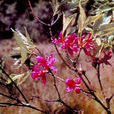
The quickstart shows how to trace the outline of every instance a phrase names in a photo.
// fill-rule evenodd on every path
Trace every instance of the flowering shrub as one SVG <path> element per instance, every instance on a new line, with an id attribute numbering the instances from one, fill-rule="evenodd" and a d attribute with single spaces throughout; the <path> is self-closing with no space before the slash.
<path id="1" fill-rule="evenodd" d="M 54 56 L 54 52 L 47 56 L 41 52 L 41 51 L 32 41 L 26 29 L 25 28 L 26 35 L 27 36 L 25 36 L 17 30 L 16 31 L 12 29 L 13 33 L 14 31 L 15 38 L 19 47 L 15 49 L 17 50 L 15 51 L 19 53 L 19 55 L 12 55 L 12 58 L 15 58 L 15 65 L 17 65 L 19 70 L 25 66 L 28 72 L 19 74 L 13 74 L 9 75 L 5 70 L 4 68 L 5 68 L 2 59 L 0 62 L 1 63 L 0 67 L 2 76 L 6 76 L 6 78 L 2 77 L 0 81 L 3 80 L 0 84 L 8 88 L 7 85 L 8 85 L 12 84 L 16 89 L 20 95 L 23 99 L 23 100 L 18 97 L 14 96 L 13 94 L 9 95 L 2 93 L 0 93 L 0 95 L 11 100 L 15 101 L 17 103 L 8 102 L 2 103 L 1 101 L 0 105 L 1 107 L 12 106 L 20 106 L 30 108 L 40 112 L 48 114 L 51 113 L 50 110 L 44 110 L 36 107 L 31 104 L 30 105 L 30 100 L 34 98 L 34 97 L 44 101 L 47 102 L 54 102 L 59 103 L 63 105 L 69 110 L 73 113 L 77 113 L 76 107 L 73 107 L 68 104 L 64 101 L 58 86 L 62 86 L 61 82 L 65 84 L 66 89 L 64 89 L 65 94 L 70 92 L 75 91 L 75 94 L 81 94 L 83 93 L 91 98 L 101 106 L 107 113 L 107 114 L 111 114 L 111 103 L 110 103 L 114 95 L 114 94 L 110 95 L 110 97 L 106 96 L 105 93 L 103 84 L 102 84 L 100 68 L 101 64 L 110 65 L 111 67 L 111 63 L 108 61 L 112 58 L 113 54 L 113 43 L 108 42 L 110 41 L 105 42 L 104 37 L 109 37 L 107 38 L 108 40 L 111 36 L 114 29 L 112 26 L 113 24 L 109 22 L 108 28 L 110 25 L 112 30 L 108 29 L 107 28 L 106 30 L 107 26 L 103 24 L 105 22 L 100 23 L 100 27 L 99 25 L 97 25 L 102 16 L 102 14 L 98 13 L 97 15 L 93 16 L 86 17 L 86 14 L 81 2 L 79 0 L 79 4 L 78 8 L 80 13 L 78 18 L 77 25 L 76 24 L 74 28 L 73 25 L 76 18 L 75 15 L 66 16 L 66 12 L 62 13 L 61 9 L 60 11 L 59 3 L 54 3 L 57 5 L 54 10 L 53 15 L 53 17 L 50 24 L 43 22 L 40 18 L 35 15 L 33 9 L 29 0 L 28 1 L 28 2 L 34 17 L 42 24 L 48 27 L 49 29 L 50 34 L 52 42 L 51 42 L 55 48 L 56 51 L 59 56 L 64 64 L 68 69 L 64 69 L 68 72 L 69 70 L 73 72 L 68 77 L 64 79 L 62 76 L 58 76 L 57 72 L 59 68 L 57 68 L 52 64 L 56 64 L 56 59 Z M 42 81 L 43 85 L 47 86 L 46 83 L 47 78 L 49 78 L 50 75 L 51 81 L 47 83 L 51 83 L 56 92 L 57 96 L 57 98 L 53 100 L 52 99 L 48 100 L 42 98 L 42 94 L 41 96 L 36 95 L 34 96 L 30 96 L 33 97 L 29 100 L 28 100 L 21 90 L 18 85 L 24 82 L 30 75 L 34 80 L 38 80 L 40 79 Z M 93 85 L 88 76 L 87 71 L 88 70 L 83 69 L 82 65 L 79 60 L 83 52 L 87 57 L 93 66 L 95 68 L 99 86 L 103 97 L 105 101 L 105 104 L 102 100 L 97 94 L 96 90 L 92 87 Z M 57 22 L 59 18 L 62 14 L 63 16 L 63 28 L 62 33 L 61 31 L 58 38 L 56 38 L 53 34 L 53 27 Z M 67 59 L 62 55 L 61 50 L 65 55 Z M 56 20 L 54 16 L 56 15 L 58 16 Z M 57 80 L 60 80 L 59 85 L 58 85 Z M 76 8 L 72 9 L 68 9 L 71 11 L 75 9 Z M 100 29 L 98 28 L 102 28 L 102 30 Z M 94 77 L 92 77 L 93 79 L 94 81 Z M 85 88 L 82 87 L 84 86 Z"/>

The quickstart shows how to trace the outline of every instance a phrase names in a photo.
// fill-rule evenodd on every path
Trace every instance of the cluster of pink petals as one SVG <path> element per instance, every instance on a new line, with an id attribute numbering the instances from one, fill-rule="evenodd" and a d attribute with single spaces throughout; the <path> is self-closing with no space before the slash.
<path id="1" fill-rule="evenodd" d="M 104 51 L 104 56 L 100 58 L 96 57 L 93 56 L 92 58 L 92 62 L 98 64 L 102 64 L 103 63 L 107 65 L 111 65 L 108 60 L 111 59 L 112 55 L 112 53 L 110 49 L 107 53 L 105 52 Z"/>
<path id="2" fill-rule="evenodd" d="M 110 63 L 108 61 L 110 58 L 111 60 L 112 54 L 111 50 L 109 50 L 108 53 L 105 53 L 104 51 L 104 56 L 97 62 L 101 63 L 105 63 L 106 65 L 110 65 Z"/>
<path id="3" fill-rule="evenodd" d="M 93 49 L 94 49 L 95 45 L 93 41 L 91 33 L 88 33 L 88 35 L 84 35 L 80 37 L 76 35 L 76 33 L 71 34 L 73 35 L 68 35 L 67 38 L 66 36 L 64 40 L 63 36 L 62 32 L 61 32 L 58 39 L 53 40 L 54 43 L 58 43 L 61 44 L 61 47 L 59 48 L 63 49 L 67 49 L 70 55 L 73 56 L 74 51 L 76 53 L 80 51 L 82 50 L 80 49 L 83 49 L 86 55 L 90 56 L 90 51 L 88 50 Z"/>
<path id="4" fill-rule="evenodd" d="M 50 69 L 54 71 L 55 74 L 57 71 L 57 70 L 54 65 L 53 67 L 53 63 L 54 64 L 56 60 L 53 56 L 54 56 L 54 53 L 51 53 L 49 57 L 48 55 L 46 58 L 39 56 L 36 57 L 37 63 L 33 68 L 33 72 L 31 72 L 33 80 L 34 79 L 41 79 L 43 84 L 45 85 L 46 83 L 46 73 L 48 73 Z"/>
<path id="5" fill-rule="evenodd" d="M 69 92 L 75 90 L 77 92 L 75 93 L 80 93 L 80 87 L 81 81 L 82 81 L 80 77 L 79 76 L 75 82 L 73 79 L 69 78 L 67 79 L 65 83 L 66 83 L 67 87 L 66 92 Z"/>

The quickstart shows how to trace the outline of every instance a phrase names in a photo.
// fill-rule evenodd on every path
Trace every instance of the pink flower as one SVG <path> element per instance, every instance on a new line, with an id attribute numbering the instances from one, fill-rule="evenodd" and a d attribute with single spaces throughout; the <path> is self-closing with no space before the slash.
<path id="1" fill-rule="evenodd" d="M 90 49 L 92 49 L 93 50 L 95 46 L 94 42 L 93 41 L 91 33 L 88 33 L 88 35 L 84 35 L 80 37 L 79 37 L 74 33 L 71 35 L 69 35 L 65 37 L 64 38 L 63 40 L 63 36 L 62 31 L 59 36 L 58 41 L 57 39 L 53 40 L 54 43 L 58 43 L 62 46 L 59 47 L 62 49 L 67 49 L 68 53 L 72 56 L 73 56 L 74 52 L 76 53 L 81 51 L 83 49 L 86 55 L 91 56 Z"/>
<path id="2" fill-rule="evenodd" d="M 64 42 L 61 46 L 62 49 L 67 49 L 70 55 L 73 56 L 74 49 L 73 51 L 75 43 L 76 35 L 74 32 L 72 35 L 67 36 L 65 40 L 64 41 Z"/>
<path id="3" fill-rule="evenodd" d="M 103 63 L 107 65 L 111 65 L 108 60 L 111 59 L 112 55 L 112 53 L 110 49 L 107 53 L 105 52 L 104 51 L 104 56 L 100 58 L 99 57 L 91 56 L 92 61 L 92 65 L 96 68 L 98 64 L 103 64 Z"/>
<path id="4" fill-rule="evenodd" d="M 35 66 L 38 67 L 42 67 L 47 70 L 49 71 L 49 69 L 52 69 L 56 74 L 57 70 L 53 65 L 54 64 L 56 60 L 53 56 L 54 56 L 54 53 L 51 53 L 50 56 L 46 56 L 46 58 L 39 56 L 36 57 L 37 63 Z"/>
<path id="5" fill-rule="evenodd" d="M 38 68 L 35 67 L 33 72 L 31 72 L 33 80 L 34 79 L 41 79 L 44 86 L 46 83 L 46 75 L 45 74 L 49 71 L 47 70 L 42 70 Z"/>
<path id="6" fill-rule="evenodd" d="M 82 36 L 77 39 L 77 47 L 75 48 L 78 48 L 78 51 L 81 51 L 82 48 L 87 56 L 92 56 L 91 51 L 92 50 L 96 49 L 95 48 L 95 43 L 93 41 L 91 33 L 88 33 L 87 37 L 86 35 L 84 35 Z M 76 50 L 77 52 L 77 49 Z"/>
<path id="7" fill-rule="evenodd" d="M 108 53 L 104 52 L 104 56 L 100 59 L 99 58 L 98 63 L 105 63 L 107 65 L 111 65 L 108 61 L 110 58 L 111 60 L 112 54 L 111 50 L 109 50 Z"/>
<path id="8" fill-rule="evenodd" d="M 62 30 L 59 35 L 59 38 L 57 39 L 52 39 L 53 44 L 54 43 L 58 43 L 63 44 L 63 37 Z"/>
<path id="9" fill-rule="evenodd" d="M 36 66 L 35 64 L 33 70 L 35 71 L 31 72 L 32 76 L 32 78 L 37 79 L 41 79 L 43 84 L 45 85 L 46 81 L 46 73 L 48 73 L 50 69 L 54 71 L 55 74 L 57 71 L 57 70 L 54 65 L 53 67 L 54 62 L 55 64 L 56 59 L 53 57 L 54 53 L 51 53 L 50 56 L 46 56 L 46 58 L 39 56 L 36 57 L 37 62 Z"/>
<path id="10" fill-rule="evenodd" d="M 66 80 L 66 85 L 68 86 L 66 90 L 66 92 L 69 92 L 75 90 L 77 92 L 75 93 L 80 93 L 80 89 L 81 79 L 79 76 L 75 82 L 73 79 L 69 78 Z"/>

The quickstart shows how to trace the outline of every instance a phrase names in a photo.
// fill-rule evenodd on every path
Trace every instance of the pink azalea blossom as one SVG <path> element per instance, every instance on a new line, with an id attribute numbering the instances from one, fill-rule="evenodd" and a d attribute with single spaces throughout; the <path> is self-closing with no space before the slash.
<path id="1" fill-rule="evenodd" d="M 107 65 L 111 65 L 108 60 L 111 59 L 112 55 L 112 53 L 110 49 L 108 52 L 104 52 L 104 56 L 100 58 L 99 57 L 91 56 L 92 61 L 92 65 L 96 68 L 97 65 L 99 64 L 103 64 L 103 63 Z"/>
<path id="2" fill-rule="evenodd" d="M 53 65 L 54 64 L 56 60 L 53 56 L 54 56 L 54 53 L 51 53 L 50 56 L 46 56 L 46 58 L 39 56 L 36 57 L 37 63 L 35 66 L 38 67 L 42 67 L 47 70 L 52 69 L 56 74 L 57 70 Z"/>
<path id="3" fill-rule="evenodd" d="M 33 80 L 34 79 L 41 79 L 44 86 L 46 83 L 46 72 L 47 74 L 48 70 L 42 70 L 38 68 L 35 67 L 33 72 L 31 72 Z"/>
<path id="4" fill-rule="evenodd" d="M 109 58 L 110 60 L 112 56 L 112 53 L 109 49 L 108 53 L 104 52 L 104 56 L 97 62 L 101 63 L 105 63 L 107 65 L 112 65 L 108 62 Z"/>
<path id="5" fill-rule="evenodd" d="M 66 80 L 66 83 L 67 87 L 66 92 L 69 92 L 75 90 L 77 92 L 75 93 L 80 93 L 80 89 L 81 79 L 79 76 L 75 82 L 73 79 L 69 78 Z"/>
<path id="6" fill-rule="evenodd" d="M 62 43 L 63 45 L 63 37 L 62 30 L 59 35 L 59 37 L 60 38 L 56 39 L 53 40 L 52 38 L 52 42 L 55 43 Z"/>
<path id="7" fill-rule="evenodd" d="M 41 79 L 43 84 L 45 85 L 46 83 L 46 73 L 48 73 L 50 69 L 54 71 L 55 74 L 57 71 L 57 70 L 54 65 L 53 67 L 53 63 L 54 64 L 56 60 L 53 56 L 54 56 L 54 53 L 51 53 L 50 56 L 46 56 L 46 58 L 39 56 L 36 57 L 37 63 L 38 64 L 34 65 L 33 72 L 31 72 L 33 80 L 34 79 Z"/>
<path id="8" fill-rule="evenodd" d="M 67 35 L 69 36 L 63 37 L 62 31 L 59 36 L 58 41 L 57 39 L 53 40 L 54 43 L 58 43 L 62 46 L 59 47 L 62 49 L 67 49 L 69 54 L 72 56 L 73 56 L 74 52 L 76 53 L 81 51 L 83 49 L 86 55 L 91 56 L 90 49 L 92 49 L 93 50 L 95 46 L 95 45 L 93 41 L 91 33 L 88 33 L 88 35 L 84 35 L 80 37 L 78 36 L 74 33 L 71 35 Z"/>

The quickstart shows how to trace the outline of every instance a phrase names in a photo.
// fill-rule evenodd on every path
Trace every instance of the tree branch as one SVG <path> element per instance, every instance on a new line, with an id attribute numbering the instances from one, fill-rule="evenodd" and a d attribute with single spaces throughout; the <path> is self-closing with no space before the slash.
<path id="1" fill-rule="evenodd" d="M 14 85 L 15 87 L 21 95 L 27 104 L 28 102 L 26 98 L 19 88 L 9 75 L 7 74 L 5 70 L 1 68 L 1 65 L 0 68 L 2 70 L 2 74 L 3 72 L 7 77 L 8 78 L 9 78 Z"/>

